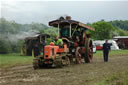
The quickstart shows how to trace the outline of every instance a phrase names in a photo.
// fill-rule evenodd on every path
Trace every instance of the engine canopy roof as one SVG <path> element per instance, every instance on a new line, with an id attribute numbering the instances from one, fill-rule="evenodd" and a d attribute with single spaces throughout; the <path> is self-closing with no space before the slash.
<path id="1" fill-rule="evenodd" d="M 69 20 L 63 19 L 64 20 L 57 19 L 59 20 L 54 20 L 49 22 L 49 26 L 58 27 L 58 25 L 61 26 L 66 25 L 70 25 L 71 24 L 73 26 L 78 26 L 78 28 L 83 28 L 88 29 L 94 31 L 95 29 L 89 26 L 78 21 L 73 20 Z"/>

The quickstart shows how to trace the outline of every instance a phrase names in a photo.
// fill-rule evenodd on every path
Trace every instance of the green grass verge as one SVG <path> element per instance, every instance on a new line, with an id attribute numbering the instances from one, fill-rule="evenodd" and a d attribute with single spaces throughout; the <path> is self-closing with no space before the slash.
<path id="1" fill-rule="evenodd" d="M 116 56 L 128 56 L 128 50 L 111 50 L 109 53 L 110 58 L 111 57 Z M 97 51 L 94 55 L 94 57 L 103 57 L 103 51 Z"/>
<path id="2" fill-rule="evenodd" d="M 114 74 L 112 75 L 107 77 L 98 83 L 94 84 L 97 85 L 128 85 L 128 72 L 123 72 L 118 74 Z"/>
<path id="3" fill-rule="evenodd" d="M 20 54 L 0 54 L 0 68 L 6 68 L 15 66 L 28 64 L 32 64 L 33 57 L 31 56 L 20 56 Z"/>

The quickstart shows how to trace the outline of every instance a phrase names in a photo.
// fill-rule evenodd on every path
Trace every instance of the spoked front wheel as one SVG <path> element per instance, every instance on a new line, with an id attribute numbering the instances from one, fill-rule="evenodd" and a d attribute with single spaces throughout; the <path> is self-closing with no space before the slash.
<path id="1" fill-rule="evenodd" d="M 76 50 L 75 54 L 76 62 L 77 64 L 81 64 L 82 62 L 82 56 L 80 51 L 81 51 L 80 47 L 77 47 Z"/>

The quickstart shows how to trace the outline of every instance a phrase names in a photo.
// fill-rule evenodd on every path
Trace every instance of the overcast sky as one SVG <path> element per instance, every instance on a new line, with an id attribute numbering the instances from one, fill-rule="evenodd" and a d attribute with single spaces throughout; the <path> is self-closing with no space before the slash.
<path id="1" fill-rule="evenodd" d="M 99 21 L 99 20 L 103 19 L 107 21 L 114 20 L 128 20 L 128 0 L 112 0 L 114 1 L 106 0 L 101 0 L 99 1 L 95 0 L 87 1 L 89 0 L 82 1 L 76 0 L 72 1 L 72 0 L 69 1 L 65 0 L 61 1 L 49 0 L 50 1 L 42 0 L 10 0 L 12 1 L 6 0 L 1 1 L 1 5 L 0 7 L 1 15 L 0 17 L 3 17 L 7 19 L 8 20 L 14 20 L 19 23 L 26 23 L 37 22 L 47 24 L 48 22 L 49 21 L 57 18 L 61 16 L 71 15 L 69 16 L 71 16 L 73 20 L 77 20 L 83 22 L 83 23 Z"/>

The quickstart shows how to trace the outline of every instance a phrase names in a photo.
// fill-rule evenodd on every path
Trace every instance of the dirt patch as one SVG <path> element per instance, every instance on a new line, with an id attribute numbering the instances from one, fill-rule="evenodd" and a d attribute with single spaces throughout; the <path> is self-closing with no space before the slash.
<path id="1" fill-rule="evenodd" d="M 32 67 L 32 65 L 20 66 L 15 67 L 6 69 L 1 69 L 0 72 L 0 84 L 3 85 L 38 85 L 42 85 L 40 84 L 47 85 L 94 85 L 98 82 L 102 81 L 105 78 L 114 74 L 118 74 L 122 72 L 127 72 L 128 70 L 128 56 L 124 55 L 126 56 L 117 56 L 111 57 L 109 58 L 109 62 L 103 62 L 103 58 L 100 58 L 94 57 L 93 62 L 94 63 L 88 64 L 72 65 L 61 68 L 47 68 L 35 70 Z"/>

